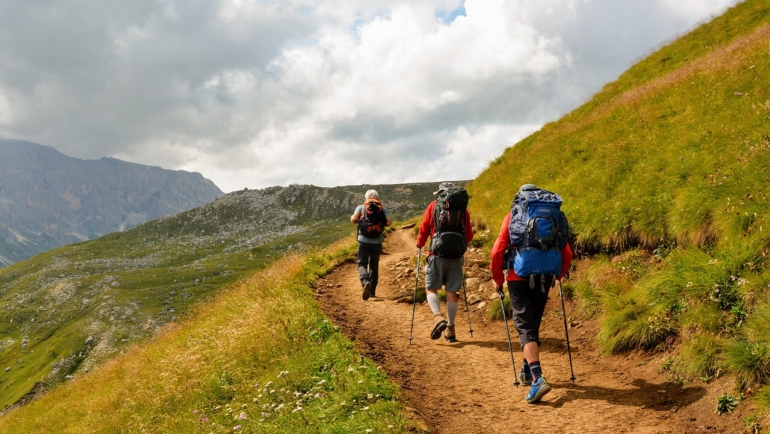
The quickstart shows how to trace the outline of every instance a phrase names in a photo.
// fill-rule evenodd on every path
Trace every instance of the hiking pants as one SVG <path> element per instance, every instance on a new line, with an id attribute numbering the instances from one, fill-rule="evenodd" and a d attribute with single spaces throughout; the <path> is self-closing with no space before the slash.
<path id="1" fill-rule="evenodd" d="M 382 248 L 382 244 L 378 244 L 359 242 L 357 257 L 358 272 L 361 283 L 363 286 L 365 281 L 371 282 L 371 286 L 370 295 L 374 295 L 377 287 L 378 279 L 378 272 L 379 260 Z"/>
<path id="2" fill-rule="evenodd" d="M 529 342 L 536 342 L 539 347 L 541 344 L 539 331 L 548 298 L 549 291 L 553 282 L 554 276 L 547 276 L 546 281 L 541 286 L 539 276 L 536 276 L 536 283 L 535 288 L 530 288 L 530 284 L 529 280 L 523 281 L 507 281 L 513 313 L 513 320 L 516 328 L 519 334 L 520 343 L 522 347 Z"/>

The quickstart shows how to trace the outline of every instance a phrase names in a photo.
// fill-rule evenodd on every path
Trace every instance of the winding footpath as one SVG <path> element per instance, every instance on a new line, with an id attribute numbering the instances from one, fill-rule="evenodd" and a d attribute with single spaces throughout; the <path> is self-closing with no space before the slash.
<path id="1" fill-rule="evenodd" d="M 656 370 L 666 355 L 641 353 L 625 356 L 602 356 L 593 345 L 597 325 L 570 320 L 570 335 L 576 382 L 571 382 L 560 300 L 556 289 L 552 291 L 543 323 L 541 357 L 545 375 L 554 388 L 539 404 L 525 404 L 526 387 L 514 387 L 514 377 L 504 323 L 484 318 L 485 308 L 471 307 L 473 337 L 469 334 L 468 319 L 462 299 L 457 318 L 458 343 L 449 343 L 442 339 L 433 341 L 428 337 L 433 324 L 430 308 L 420 303 L 415 309 L 413 340 L 409 340 L 412 312 L 412 303 L 398 303 L 391 299 L 400 292 L 414 291 L 414 260 L 416 253 L 413 228 L 399 228 L 388 234 L 380 264 L 379 298 L 363 302 L 355 263 L 347 262 L 317 282 L 314 292 L 324 311 L 358 347 L 360 351 L 384 369 L 392 380 L 400 384 L 413 417 L 433 433 L 660 433 L 741 432 L 740 417 L 719 417 L 713 413 L 717 398 L 730 383 L 690 384 L 680 385 L 669 382 Z M 487 303 L 500 302 L 489 298 L 494 291 L 491 283 L 486 283 L 474 291 Z M 520 368 L 522 355 L 509 317 L 516 367 Z"/>

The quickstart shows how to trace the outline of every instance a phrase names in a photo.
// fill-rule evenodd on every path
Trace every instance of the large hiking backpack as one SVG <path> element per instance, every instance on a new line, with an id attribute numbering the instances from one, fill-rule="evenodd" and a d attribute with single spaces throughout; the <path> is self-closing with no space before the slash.
<path id="1" fill-rule="evenodd" d="M 382 203 L 377 199 L 367 199 L 364 205 L 364 209 L 358 223 L 358 234 L 368 238 L 377 238 L 382 235 L 385 229 L 387 221 Z"/>
<path id="2" fill-rule="evenodd" d="M 560 209 L 562 198 L 556 194 L 528 184 L 522 187 L 514 197 L 511 208 L 511 219 L 509 227 L 510 243 L 509 254 L 506 260 L 507 268 L 512 268 L 519 277 L 530 277 L 530 286 L 534 288 L 534 275 L 542 275 L 543 281 L 546 275 L 560 276 L 562 269 L 562 262 L 561 251 L 566 246 L 568 239 L 568 223 L 566 217 Z"/>
<path id="3" fill-rule="evenodd" d="M 465 227 L 466 213 L 469 197 L 465 188 L 458 186 L 450 186 L 438 195 L 434 209 L 434 224 L 435 230 L 431 242 L 431 252 L 438 256 L 448 258 L 457 258 L 462 257 L 467 249 Z"/>

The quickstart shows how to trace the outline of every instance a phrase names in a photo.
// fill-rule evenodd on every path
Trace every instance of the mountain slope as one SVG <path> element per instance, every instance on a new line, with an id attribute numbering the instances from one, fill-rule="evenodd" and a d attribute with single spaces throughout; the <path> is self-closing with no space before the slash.
<path id="1" fill-rule="evenodd" d="M 132 343 L 150 337 L 165 324 L 181 318 L 193 304 L 206 299 L 251 271 L 259 269 L 289 251 L 302 251 L 346 237 L 354 238 L 355 228 L 348 219 L 368 188 L 377 188 L 394 221 L 418 216 L 430 200 L 437 184 L 408 184 L 404 185 L 359 186 L 328 188 L 299 185 L 233 192 L 199 208 L 149 222 L 129 230 L 49 251 L 0 270 L 0 366 L 12 368 L 0 374 L 0 409 L 16 402 L 38 384 L 49 387 L 66 380 L 68 375 L 86 371 Z"/>
<path id="2" fill-rule="evenodd" d="M 167 170 L 157 167 L 134 164 L 111 158 L 96 160 L 84 160 L 65 156 L 52 148 L 24 141 L 0 139 L 0 265 L 7 265 L 49 249 L 132 227 L 144 222 L 193 208 L 212 201 L 223 194 L 214 184 L 197 173 Z"/>
<path id="3" fill-rule="evenodd" d="M 748 0 L 641 61 L 581 107 L 504 151 L 471 185 L 473 211 L 496 233 L 516 191 L 523 183 L 533 183 L 563 195 L 578 255 L 576 291 L 584 308 L 582 315 L 601 317 L 602 326 L 597 341 L 608 353 L 635 349 L 678 349 L 663 369 L 680 380 L 708 379 L 729 372 L 736 377 L 741 390 L 766 383 L 770 336 L 763 322 L 770 305 L 770 268 L 767 261 L 770 250 L 770 182 L 767 169 L 770 165 L 770 36 L 770 1 Z"/>

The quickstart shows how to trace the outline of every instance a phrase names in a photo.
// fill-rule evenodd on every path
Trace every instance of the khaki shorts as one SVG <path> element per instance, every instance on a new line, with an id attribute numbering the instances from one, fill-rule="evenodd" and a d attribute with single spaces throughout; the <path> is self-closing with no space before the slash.
<path id="1" fill-rule="evenodd" d="M 444 258 L 433 255 L 429 255 L 427 259 L 427 264 L 425 269 L 426 281 L 426 289 L 437 290 L 444 286 L 447 292 L 457 292 L 461 289 L 463 276 L 462 273 L 464 258 Z"/>

